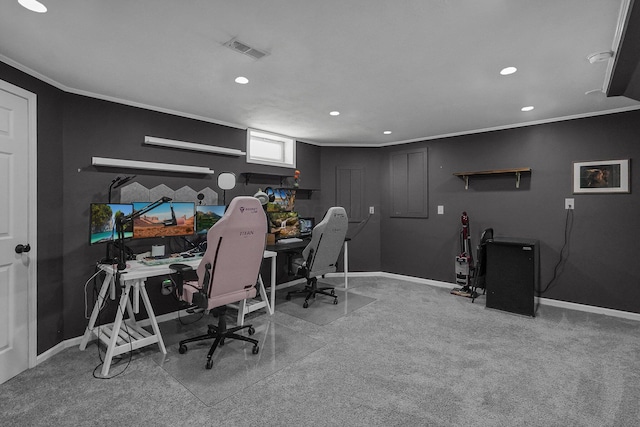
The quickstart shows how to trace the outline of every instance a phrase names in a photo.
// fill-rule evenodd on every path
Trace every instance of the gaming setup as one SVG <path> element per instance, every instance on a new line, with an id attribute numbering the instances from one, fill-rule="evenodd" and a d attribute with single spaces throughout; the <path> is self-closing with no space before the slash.
<path id="1" fill-rule="evenodd" d="M 105 259 L 100 263 L 117 264 L 120 271 L 126 269 L 126 254 L 125 242 L 132 239 L 167 238 L 171 237 L 192 238 L 206 242 L 206 233 L 225 214 L 226 205 L 197 205 L 192 202 L 173 202 L 169 197 L 164 197 L 155 202 L 113 203 L 92 203 L 90 209 L 90 245 L 107 244 Z M 266 212 L 269 226 L 269 232 L 275 236 L 276 243 L 288 243 L 301 241 L 311 235 L 315 222 L 314 218 L 301 217 L 295 211 L 279 211 L 277 212 Z M 156 265 L 165 263 L 178 262 L 182 259 L 200 255 L 204 252 L 195 243 L 189 242 L 194 249 L 175 255 L 163 255 L 145 257 L 139 261 L 147 265 Z M 117 254 L 112 258 L 111 246 L 116 248 Z"/>

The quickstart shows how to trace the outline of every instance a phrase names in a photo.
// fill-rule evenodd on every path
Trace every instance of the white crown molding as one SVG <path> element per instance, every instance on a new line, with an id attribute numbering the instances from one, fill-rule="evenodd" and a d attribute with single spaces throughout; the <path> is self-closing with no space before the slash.
<path id="1" fill-rule="evenodd" d="M 292 137 L 297 141 L 317 146 L 326 147 L 378 148 L 455 137 L 524 127 L 599 116 L 631 111 L 640 110 L 640 105 L 593 112 L 534 121 L 486 128 L 474 129 L 458 132 L 380 143 L 339 143 L 311 141 Z M 246 130 L 250 127 L 192 114 L 108 96 L 72 88 L 64 85 L 0 54 L 0 59 L 7 64 L 66 92 L 116 103 L 159 112 L 225 126 L 238 129 Z"/>

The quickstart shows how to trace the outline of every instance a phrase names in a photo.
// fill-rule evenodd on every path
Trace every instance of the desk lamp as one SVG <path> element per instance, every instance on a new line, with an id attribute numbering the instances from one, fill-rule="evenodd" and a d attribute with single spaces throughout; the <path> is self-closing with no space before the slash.
<path id="1" fill-rule="evenodd" d="M 123 185 L 131 180 L 137 176 L 135 175 L 131 176 L 129 176 L 121 178 L 120 176 L 116 177 L 111 183 L 109 186 L 108 195 L 108 203 L 111 203 L 111 199 L 112 189 L 115 189 Z"/>

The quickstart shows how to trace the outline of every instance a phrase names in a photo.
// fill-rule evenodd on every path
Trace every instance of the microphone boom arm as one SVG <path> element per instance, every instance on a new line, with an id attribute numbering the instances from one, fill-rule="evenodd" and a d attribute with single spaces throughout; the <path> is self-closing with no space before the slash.
<path id="1" fill-rule="evenodd" d="M 127 215 L 116 216 L 116 220 L 117 242 L 118 243 L 119 255 L 117 259 L 117 266 L 119 271 L 127 269 L 126 268 L 124 242 L 124 228 L 126 224 L 152 210 L 166 202 L 172 202 L 171 198 L 165 196 L 139 210 Z"/>

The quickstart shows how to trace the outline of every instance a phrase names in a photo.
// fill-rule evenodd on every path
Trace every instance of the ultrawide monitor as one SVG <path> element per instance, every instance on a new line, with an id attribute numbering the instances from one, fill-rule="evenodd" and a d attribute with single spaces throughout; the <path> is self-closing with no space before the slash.
<path id="1" fill-rule="evenodd" d="M 195 233 L 195 203 L 191 202 L 165 202 L 151 210 L 134 219 L 133 238 L 143 238 L 190 236 Z M 133 206 L 136 212 L 144 210 L 150 204 L 146 202 L 134 202 Z"/>
<path id="2" fill-rule="evenodd" d="M 211 227 L 217 223 L 224 214 L 227 206 L 221 205 L 196 205 L 196 218 L 195 225 L 197 234 L 206 234 Z"/>
<path id="3" fill-rule="evenodd" d="M 132 204 L 102 203 L 92 203 L 90 207 L 90 245 L 114 241 L 118 238 L 116 230 L 116 216 L 122 215 L 126 216 L 132 214 L 134 209 Z M 124 227 L 124 238 L 133 238 L 133 223 L 129 221 Z"/>

